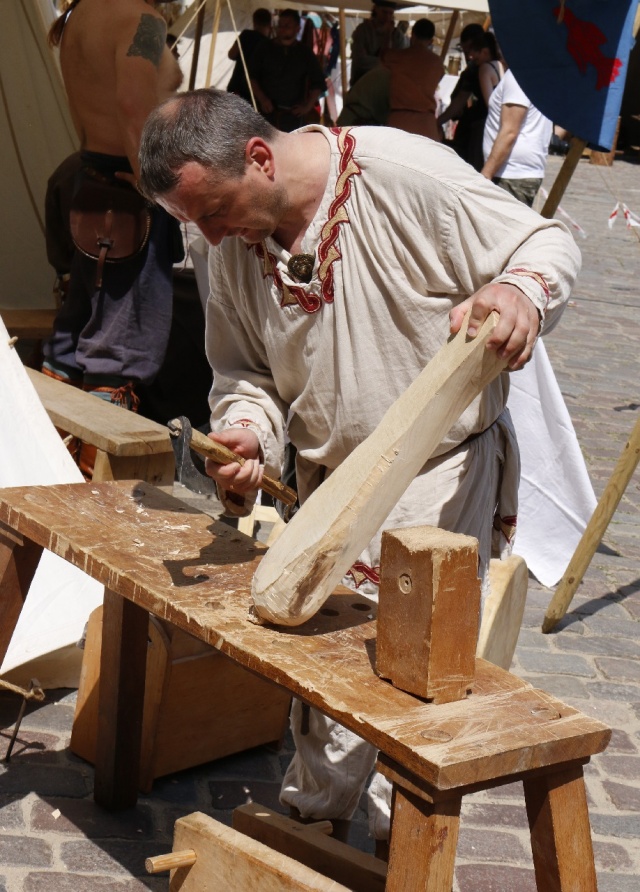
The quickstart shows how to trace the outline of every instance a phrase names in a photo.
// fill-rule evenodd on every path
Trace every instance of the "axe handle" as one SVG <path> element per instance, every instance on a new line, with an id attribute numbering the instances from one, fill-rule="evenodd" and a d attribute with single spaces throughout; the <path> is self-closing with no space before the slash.
<path id="1" fill-rule="evenodd" d="M 208 457 L 221 464 L 227 464 L 236 462 L 242 466 L 246 460 L 222 444 L 213 440 L 194 428 L 192 435 L 190 446 L 193 450 L 204 456 Z M 291 488 L 287 486 L 280 481 L 264 474 L 262 480 L 262 489 L 270 495 L 287 505 L 294 505 L 298 494 Z"/>

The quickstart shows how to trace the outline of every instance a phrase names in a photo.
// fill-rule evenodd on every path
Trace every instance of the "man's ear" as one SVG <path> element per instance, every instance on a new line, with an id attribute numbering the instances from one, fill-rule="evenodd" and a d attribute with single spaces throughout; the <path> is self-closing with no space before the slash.
<path id="1" fill-rule="evenodd" d="M 264 173 L 272 179 L 275 171 L 275 166 L 273 152 L 271 147 L 266 141 L 259 137 L 253 137 L 246 143 L 245 156 L 245 160 L 248 165 L 257 164 Z"/>

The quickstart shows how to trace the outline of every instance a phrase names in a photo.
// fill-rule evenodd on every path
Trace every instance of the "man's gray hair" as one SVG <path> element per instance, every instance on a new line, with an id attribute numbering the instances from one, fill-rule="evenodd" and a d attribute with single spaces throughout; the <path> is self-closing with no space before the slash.
<path id="1" fill-rule="evenodd" d="M 139 186 L 142 192 L 151 199 L 169 192 L 178 185 L 182 168 L 186 163 L 193 161 L 219 172 L 228 177 L 242 177 L 245 170 L 245 150 L 248 140 L 257 136 L 272 143 L 278 132 L 243 99 L 234 94 L 211 88 L 181 93 L 165 101 L 151 113 L 143 129 L 139 154 L 141 172 Z"/>

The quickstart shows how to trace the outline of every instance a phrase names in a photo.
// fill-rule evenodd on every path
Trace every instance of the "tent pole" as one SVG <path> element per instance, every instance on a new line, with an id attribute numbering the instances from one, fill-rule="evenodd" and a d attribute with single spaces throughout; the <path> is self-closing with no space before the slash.
<path id="1" fill-rule="evenodd" d="M 348 91 L 347 76 L 346 40 L 346 16 L 344 8 L 340 8 L 338 12 L 339 18 L 340 55 L 341 63 L 341 75 L 342 93 L 343 101 Z"/>
<path id="2" fill-rule="evenodd" d="M 222 0 L 217 0 L 215 10 L 212 31 L 212 37 L 205 84 L 208 88 L 211 84 L 212 72 L 215 49 L 219 27 L 221 14 Z"/>
<path id="3" fill-rule="evenodd" d="M 191 68 L 189 80 L 189 90 L 193 90 L 195 86 L 200 47 L 203 30 L 205 11 L 205 4 L 203 4 L 197 13 L 196 29 L 194 37 L 194 44 Z"/>
<path id="4" fill-rule="evenodd" d="M 449 24 L 443 44 L 440 56 L 441 60 L 444 62 L 446 56 L 456 28 L 458 23 L 460 13 L 459 10 L 454 10 L 451 15 Z"/>
<path id="5" fill-rule="evenodd" d="M 562 166 L 552 186 L 544 206 L 541 211 L 541 216 L 548 218 L 553 218 L 576 167 L 580 159 L 587 144 L 587 141 L 576 137 L 572 137 L 569 151 L 565 158 Z"/>

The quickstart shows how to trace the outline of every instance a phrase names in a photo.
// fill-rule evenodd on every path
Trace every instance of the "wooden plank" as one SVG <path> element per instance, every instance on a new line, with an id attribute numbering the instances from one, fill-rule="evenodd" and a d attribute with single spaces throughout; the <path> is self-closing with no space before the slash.
<path id="1" fill-rule="evenodd" d="M 567 766 L 561 773 L 550 773 L 524 783 L 525 798 L 531 834 L 532 849 L 537 885 L 539 892 L 597 892 L 597 884 L 586 794 L 582 765 Z"/>
<path id="2" fill-rule="evenodd" d="M 478 577 L 478 542 L 473 537 L 446 532 L 435 527 L 423 526 L 384 532 L 382 538 L 376 665 L 378 674 L 403 690 L 439 704 L 462 699 L 472 690 L 475 675 L 475 661 L 480 609 L 480 581 Z"/>
<path id="3" fill-rule="evenodd" d="M 94 466 L 93 481 L 100 481 L 142 479 L 156 486 L 172 490 L 175 477 L 175 460 L 173 451 L 158 454 L 136 455 L 113 455 L 98 449 Z"/>
<path id="4" fill-rule="evenodd" d="M 104 597 L 102 652 L 100 669 L 98 731 L 96 749 L 94 796 L 97 803 L 108 809 L 121 809 L 135 806 L 138 795 L 148 627 L 148 614 L 146 610 L 107 588 Z"/>
<path id="5" fill-rule="evenodd" d="M 70 561 L 126 598 L 217 648 L 245 667 L 276 683 L 335 719 L 441 790 L 588 756 L 605 748 L 611 733 L 607 727 L 487 662 L 477 660 L 475 693 L 467 700 L 438 706 L 425 703 L 377 678 L 372 668 L 376 631 L 375 604 L 341 586 L 308 624 L 291 629 L 276 629 L 250 621 L 251 579 L 266 547 L 144 483 L 120 482 L 6 489 L 0 491 L 0 520 Z"/>
<path id="6" fill-rule="evenodd" d="M 528 572 L 526 563 L 523 558 L 517 555 L 512 555 L 503 560 L 491 560 L 489 571 L 490 593 L 483 606 L 482 618 L 476 654 L 480 657 L 506 670 L 510 668 L 517 643 L 525 607 L 528 588 Z"/>
<path id="7" fill-rule="evenodd" d="M 325 877 L 308 867 L 229 827 L 223 825 L 202 813 L 194 813 L 176 821 L 174 836 L 174 850 L 193 850 L 197 854 L 194 865 L 172 871 L 169 888 L 171 892 L 246 892 L 251 889 L 260 892 L 350 892 L 347 888 Z"/>
<path id="8" fill-rule="evenodd" d="M 252 590 L 256 613 L 264 620 L 285 625 L 298 625 L 313 616 L 381 526 L 406 489 L 461 414 L 487 385 L 505 368 L 506 362 L 485 347 L 497 323 L 497 314 L 492 313 L 474 340 L 466 337 L 466 321 L 459 333 L 445 344 L 409 388 L 391 406 L 374 432 L 354 450 L 302 506 L 273 545 L 255 574 Z"/>
<path id="9" fill-rule="evenodd" d="M 27 368 L 27 373 L 39 397 L 55 426 L 114 456 L 144 456 L 168 453 L 173 454 L 168 428 L 134 413 L 116 406 L 74 387 Z"/>
<path id="10" fill-rule="evenodd" d="M 28 540 L 21 544 L 16 539 L 12 531 L 5 528 L 0 523 L 0 664 L 4 660 L 33 578 L 43 551 L 42 547 Z"/>
<path id="11" fill-rule="evenodd" d="M 251 803 L 235 809 L 233 815 L 233 827 L 240 832 L 300 862 L 349 888 L 353 892 L 384 892 L 387 870 L 383 862 L 327 835 L 314 829 L 314 825 L 304 825 L 256 803 Z"/>

